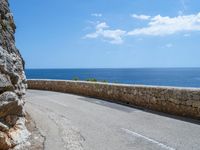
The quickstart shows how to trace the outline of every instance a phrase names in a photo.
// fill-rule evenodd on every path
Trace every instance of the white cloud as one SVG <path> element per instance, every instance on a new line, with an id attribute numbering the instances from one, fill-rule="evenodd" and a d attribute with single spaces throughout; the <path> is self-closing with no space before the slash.
<path id="1" fill-rule="evenodd" d="M 109 26 L 104 22 L 100 23 L 99 22 L 96 26 L 96 30 L 101 30 L 102 29 L 109 28 Z"/>
<path id="2" fill-rule="evenodd" d="M 96 27 L 96 31 L 92 33 L 87 34 L 85 37 L 86 38 L 90 38 L 94 39 L 97 38 L 101 38 L 107 41 L 112 44 L 121 44 L 123 43 L 123 39 L 122 38 L 126 33 L 127 32 L 119 29 L 113 30 L 106 29 L 110 27 L 104 22 L 101 23 L 97 24 Z"/>
<path id="3" fill-rule="evenodd" d="M 159 36 L 175 34 L 175 33 L 185 31 L 200 31 L 200 13 L 197 14 L 189 15 L 173 17 L 163 17 L 159 15 L 156 16 L 151 18 L 149 23 L 147 27 L 139 28 L 137 28 L 129 32 L 128 31 L 128 35 L 144 35 Z"/>
<path id="4" fill-rule="evenodd" d="M 186 15 L 179 15 L 176 17 L 163 16 L 159 15 L 154 16 L 150 17 L 145 27 L 136 28 L 130 31 L 126 31 L 121 29 L 110 29 L 106 22 L 96 22 L 95 25 L 95 31 L 91 33 L 85 35 L 84 38 L 88 38 L 93 39 L 99 38 L 110 43 L 115 44 L 122 44 L 123 42 L 123 38 L 127 36 L 139 36 L 143 35 L 150 36 L 163 36 L 172 35 L 178 33 L 183 33 L 184 38 L 185 37 L 189 37 L 191 33 L 191 32 L 196 31 L 200 32 L 200 12 L 196 14 Z M 172 47 L 173 45 L 168 44 L 166 47 Z M 142 15 L 137 15 L 140 16 Z"/>
<path id="5" fill-rule="evenodd" d="M 134 19 L 144 20 L 148 20 L 152 17 L 151 16 L 143 15 L 132 14 L 131 17 L 136 18 Z"/>
<path id="6" fill-rule="evenodd" d="M 102 17 L 102 14 L 100 13 L 94 13 L 92 14 L 91 15 L 91 16 L 96 17 Z"/>

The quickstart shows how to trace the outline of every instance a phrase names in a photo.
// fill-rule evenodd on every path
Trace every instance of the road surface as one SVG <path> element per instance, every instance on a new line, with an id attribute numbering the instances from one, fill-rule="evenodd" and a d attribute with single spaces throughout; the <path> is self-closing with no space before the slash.
<path id="1" fill-rule="evenodd" d="M 79 96 L 68 94 L 53 92 L 33 90 L 28 90 L 27 95 L 26 109 L 35 122 L 38 129 L 45 138 L 45 150 L 121 150 L 195 150 L 200 150 L 200 126 L 198 122 L 192 122 L 188 120 L 158 114 L 143 110 L 120 105 L 96 99 Z"/>

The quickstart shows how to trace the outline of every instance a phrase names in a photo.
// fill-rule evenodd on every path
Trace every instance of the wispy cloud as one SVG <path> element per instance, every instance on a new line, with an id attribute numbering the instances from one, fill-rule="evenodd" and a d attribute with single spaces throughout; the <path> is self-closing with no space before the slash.
<path id="1" fill-rule="evenodd" d="M 143 20 L 148 20 L 152 17 L 151 16 L 140 14 L 142 15 L 133 14 L 130 16 L 136 19 Z"/>
<path id="2" fill-rule="evenodd" d="M 98 23 L 95 28 L 96 30 L 95 32 L 87 34 L 85 37 L 86 38 L 92 38 L 90 39 L 100 38 L 107 41 L 112 44 L 121 44 L 123 43 L 123 39 L 122 38 L 126 33 L 127 32 L 120 29 L 117 29 L 113 30 L 107 29 L 110 27 L 106 24 L 108 23 L 103 22 L 102 23 Z"/>
<path id="3" fill-rule="evenodd" d="M 91 16 L 96 17 L 102 17 L 102 14 L 100 13 L 94 13 L 92 14 L 91 15 Z"/>
<path id="4" fill-rule="evenodd" d="M 128 35 L 142 35 L 161 36 L 174 34 L 178 32 L 185 31 L 200 31 L 200 13 L 197 14 L 189 15 L 173 17 L 165 16 L 165 17 L 158 15 L 154 17 L 151 18 L 149 22 L 147 27 L 139 28 L 137 28 L 129 32 L 128 31 Z"/>
<path id="5" fill-rule="evenodd" d="M 143 20 L 148 18 L 147 25 L 143 27 L 137 28 L 132 29 L 134 30 L 127 31 L 120 29 L 112 29 L 108 26 L 106 22 L 99 22 L 95 23 L 95 31 L 91 33 L 85 35 L 84 38 L 88 38 L 93 39 L 99 38 L 110 43 L 115 44 L 122 44 L 124 41 L 124 37 L 129 36 L 163 36 L 172 35 L 178 33 L 183 33 L 183 36 L 187 37 L 190 36 L 191 32 L 196 31 L 200 31 L 200 12 L 196 14 L 186 15 L 179 15 L 175 17 L 164 16 L 158 15 L 150 17 L 140 17 L 144 19 Z M 170 47 L 173 45 L 166 45 L 166 47 Z M 143 15 L 139 15 L 137 16 L 141 16 Z"/>
<path id="6" fill-rule="evenodd" d="M 109 28 L 109 27 L 106 22 L 101 22 L 103 23 L 98 23 L 96 26 L 96 30 L 102 30 L 108 28 Z"/>

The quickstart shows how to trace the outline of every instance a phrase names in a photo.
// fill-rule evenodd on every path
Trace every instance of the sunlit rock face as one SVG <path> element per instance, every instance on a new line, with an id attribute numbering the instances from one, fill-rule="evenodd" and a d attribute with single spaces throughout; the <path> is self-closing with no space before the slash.
<path id="1" fill-rule="evenodd" d="M 28 133 L 25 126 L 24 111 L 24 97 L 26 89 L 26 80 L 24 72 L 24 62 L 18 50 L 15 45 L 15 39 L 14 35 L 16 27 L 14 23 L 13 17 L 9 9 L 9 5 L 7 0 L 0 0 L 0 150 L 4 150 L 15 147 L 15 146 L 20 144 L 26 140 L 28 136 Z"/>

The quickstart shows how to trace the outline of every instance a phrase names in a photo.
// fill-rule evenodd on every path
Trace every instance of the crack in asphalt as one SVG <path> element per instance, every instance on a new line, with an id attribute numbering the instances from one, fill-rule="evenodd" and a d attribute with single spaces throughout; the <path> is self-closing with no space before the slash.
<path id="1" fill-rule="evenodd" d="M 68 150 L 83 150 L 83 144 L 82 144 L 85 140 L 84 136 L 82 135 L 81 134 L 79 130 L 71 125 L 70 120 L 63 115 L 53 112 L 54 111 L 50 109 L 40 105 L 29 102 L 27 102 L 33 105 L 37 106 L 38 109 L 44 112 L 45 109 L 48 113 L 47 112 L 47 117 L 53 122 L 54 122 L 57 127 L 60 136 L 63 144 L 63 147 L 67 149 Z M 47 138 L 41 133 L 45 140 L 45 142 Z M 44 146 L 45 148 L 45 143 Z"/>
<path id="2" fill-rule="evenodd" d="M 31 118 L 33 123 L 34 123 L 36 130 L 39 132 L 40 136 L 45 140 L 42 142 L 43 148 L 43 150 L 45 150 L 45 149 L 46 136 L 44 134 L 43 135 L 41 131 L 37 126 L 36 122 Z"/>
<path id="3" fill-rule="evenodd" d="M 61 135 L 64 146 L 66 149 L 75 150 L 83 150 L 82 142 L 86 141 L 84 140 L 86 139 L 81 137 L 83 137 L 79 131 L 74 127 L 69 127 L 67 131 L 66 126 L 69 126 L 69 124 L 65 118 L 54 119 L 57 118 L 55 113 L 53 113 L 48 116 L 56 125 L 57 125 L 59 130 L 59 134 Z"/>

